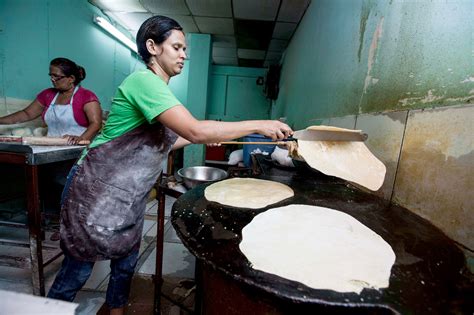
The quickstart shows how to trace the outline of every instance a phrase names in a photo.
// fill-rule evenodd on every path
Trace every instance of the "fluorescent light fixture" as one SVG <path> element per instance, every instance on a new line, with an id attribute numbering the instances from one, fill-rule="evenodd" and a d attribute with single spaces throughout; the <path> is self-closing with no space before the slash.
<path id="1" fill-rule="evenodd" d="M 104 18 L 99 16 L 95 16 L 93 21 L 121 42 L 126 46 L 136 53 L 138 53 L 137 47 L 135 43 L 126 36 L 111 24 L 105 19 Z"/>

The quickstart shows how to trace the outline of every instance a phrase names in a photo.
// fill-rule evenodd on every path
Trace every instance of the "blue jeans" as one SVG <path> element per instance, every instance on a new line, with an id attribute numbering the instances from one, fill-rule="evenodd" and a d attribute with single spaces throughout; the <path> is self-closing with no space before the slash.
<path id="1" fill-rule="evenodd" d="M 90 276 L 95 262 L 80 261 L 69 255 L 64 252 L 65 257 L 61 267 L 47 296 L 51 298 L 72 302 L 78 292 L 86 282 Z M 129 256 L 118 259 L 111 260 L 111 270 L 106 297 L 106 302 L 109 308 L 119 308 L 127 305 L 131 282 L 138 259 L 139 250 L 135 249 Z M 78 166 L 74 164 L 67 178 L 66 183 L 61 198 L 61 206 L 67 197 L 67 193 Z"/>
<path id="2" fill-rule="evenodd" d="M 77 164 L 74 164 L 70 170 L 68 176 L 67 174 L 66 182 L 63 189 L 61 196 L 60 204 L 62 208 L 62 206 L 67 196 L 67 195 L 69 188 L 72 182 L 72 180 L 76 172 L 77 172 L 78 166 Z"/>
<path id="3" fill-rule="evenodd" d="M 78 292 L 86 282 L 91 274 L 95 262 L 79 261 L 65 253 L 65 257 L 61 267 L 48 294 L 49 299 L 50 298 L 72 302 Z M 109 308 L 119 308 L 127 305 L 131 282 L 134 271 L 138 258 L 138 248 L 128 256 L 120 259 L 112 260 L 110 265 L 111 271 L 106 296 L 106 302 Z"/>

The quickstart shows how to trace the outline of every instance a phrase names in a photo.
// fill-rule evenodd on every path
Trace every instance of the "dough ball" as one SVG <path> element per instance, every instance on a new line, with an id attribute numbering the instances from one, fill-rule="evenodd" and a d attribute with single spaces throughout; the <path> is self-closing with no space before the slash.
<path id="1" fill-rule="evenodd" d="M 46 136 L 47 132 L 47 128 L 40 127 L 33 129 L 33 135 L 39 137 L 41 137 Z"/>
<path id="2" fill-rule="evenodd" d="M 26 127 L 22 128 L 18 128 L 12 129 L 12 131 L 11 132 L 13 136 L 32 136 L 32 132 L 30 128 L 29 127 Z"/>

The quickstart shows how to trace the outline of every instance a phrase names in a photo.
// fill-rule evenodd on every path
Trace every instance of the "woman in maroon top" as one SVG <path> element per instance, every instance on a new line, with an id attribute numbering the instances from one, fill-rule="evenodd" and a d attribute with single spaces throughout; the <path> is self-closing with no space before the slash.
<path id="1" fill-rule="evenodd" d="M 97 97 L 93 92 L 79 86 L 80 82 L 86 77 L 85 69 L 74 62 L 65 58 L 56 58 L 51 61 L 49 69 L 49 74 L 53 87 L 46 89 L 39 93 L 34 101 L 24 109 L 9 115 L 0 118 L 0 124 L 12 124 L 26 122 L 37 118 L 41 115 L 48 128 L 48 136 L 57 137 L 67 137 L 69 144 L 75 144 L 82 140 L 92 140 L 100 129 L 102 122 L 102 114 L 100 105 Z"/>

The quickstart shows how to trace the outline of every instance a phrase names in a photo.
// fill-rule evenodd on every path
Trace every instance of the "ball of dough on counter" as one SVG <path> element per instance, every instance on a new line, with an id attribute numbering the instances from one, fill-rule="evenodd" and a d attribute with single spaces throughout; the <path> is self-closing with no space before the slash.
<path id="1" fill-rule="evenodd" d="M 23 128 L 18 128 L 12 129 L 11 134 L 14 136 L 32 136 L 32 132 L 30 128 L 29 127 L 25 127 Z"/>
<path id="2" fill-rule="evenodd" d="M 47 128 L 45 127 L 46 128 L 40 127 L 33 129 L 33 134 L 34 136 L 43 137 L 41 136 L 46 136 L 47 132 Z"/>

